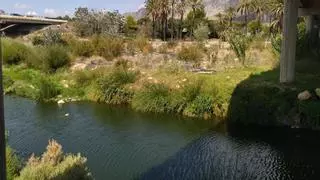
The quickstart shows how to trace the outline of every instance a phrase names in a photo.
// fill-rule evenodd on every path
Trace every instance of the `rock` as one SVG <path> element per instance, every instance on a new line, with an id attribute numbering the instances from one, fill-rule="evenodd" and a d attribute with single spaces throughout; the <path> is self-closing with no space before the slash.
<path id="1" fill-rule="evenodd" d="M 57 103 L 61 105 L 61 104 L 65 104 L 65 101 L 63 100 L 59 100 Z"/>
<path id="2" fill-rule="evenodd" d="M 65 117 L 69 117 L 69 113 L 67 113 L 66 112 Z"/>
<path id="3" fill-rule="evenodd" d="M 306 90 L 306 91 L 301 92 L 298 96 L 298 98 L 300 101 L 304 101 L 310 99 L 312 96 L 310 92 Z"/>
<path id="4" fill-rule="evenodd" d="M 320 98 L 320 88 L 317 88 L 315 91 L 317 96 Z"/>

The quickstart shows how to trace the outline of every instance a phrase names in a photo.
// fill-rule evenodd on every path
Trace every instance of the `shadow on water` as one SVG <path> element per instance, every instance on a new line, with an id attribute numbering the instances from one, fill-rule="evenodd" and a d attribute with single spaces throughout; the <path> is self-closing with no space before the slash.
<path id="1" fill-rule="evenodd" d="M 212 131 L 188 145 L 161 165 L 154 167 L 141 176 L 139 179 L 181 179 L 185 180 L 190 179 L 243 179 L 247 180 L 264 179 L 320 179 L 320 168 L 318 152 L 320 152 L 320 142 L 316 140 L 320 137 L 320 132 L 305 131 L 300 131 L 294 132 L 289 129 L 281 128 L 267 128 L 237 125 L 236 128 L 233 127 L 228 130 L 229 134 L 228 136 Z"/>
<path id="2" fill-rule="evenodd" d="M 242 179 L 246 180 L 265 179 L 320 179 L 320 158 L 319 154 L 320 150 L 320 132 L 303 129 L 292 129 L 286 127 L 298 124 L 301 127 L 311 128 L 320 125 L 320 108 L 319 98 L 314 98 L 305 104 L 297 103 L 297 94 L 304 90 L 309 90 L 314 93 L 314 89 L 320 87 L 320 74 L 318 70 L 320 62 L 308 61 L 297 61 L 297 79 L 294 84 L 286 85 L 279 84 L 279 68 L 258 74 L 253 75 L 239 84 L 233 93 L 228 112 L 227 129 L 226 133 L 219 133 L 213 130 L 209 132 L 185 147 L 162 164 L 154 167 L 137 178 L 140 179 L 181 179 L 185 180 L 192 179 Z M 296 117 L 300 118 L 298 123 Z M 315 111 L 310 113 L 310 109 Z M 308 116 L 310 118 L 301 118 Z"/>

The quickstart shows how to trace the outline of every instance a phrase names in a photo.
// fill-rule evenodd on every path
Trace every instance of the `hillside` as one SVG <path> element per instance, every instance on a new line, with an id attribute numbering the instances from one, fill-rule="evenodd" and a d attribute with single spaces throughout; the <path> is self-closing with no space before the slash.
<path id="1" fill-rule="evenodd" d="M 209 19 L 213 19 L 215 15 L 222 11 L 231 6 L 235 6 L 239 1 L 240 0 L 205 0 L 203 1 L 205 8 L 205 10 Z M 132 16 L 136 19 L 140 19 L 145 16 L 146 12 L 146 8 L 142 8 L 135 12 L 130 12 L 124 13 L 124 16 Z"/>

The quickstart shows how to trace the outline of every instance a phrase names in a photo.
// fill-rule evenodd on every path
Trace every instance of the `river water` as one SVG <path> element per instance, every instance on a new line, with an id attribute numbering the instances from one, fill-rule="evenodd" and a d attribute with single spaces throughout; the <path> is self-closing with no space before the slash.
<path id="1" fill-rule="evenodd" d="M 33 101 L 17 97 L 5 96 L 5 108 L 6 128 L 9 132 L 9 143 L 22 157 L 27 158 L 33 152 L 39 155 L 44 151 L 49 139 L 53 138 L 62 144 L 64 152 L 71 153 L 80 153 L 88 158 L 88 165 L 94 177 L 99 180 L 109 179 L 114 180 L 133 179 L 227 179 L 320 179 L 320 134 L 317 132 L 276 128 L 240 127 L 229 127 L 228 130 L 218 129 L 206 121 L 191 119 L 186 119 L 175 116 L 137 113 L 127 108 L 111 107 L 106 105 L 86 102 L 66 104 L 59 108 L 56 104 L 38 104 Z"/>

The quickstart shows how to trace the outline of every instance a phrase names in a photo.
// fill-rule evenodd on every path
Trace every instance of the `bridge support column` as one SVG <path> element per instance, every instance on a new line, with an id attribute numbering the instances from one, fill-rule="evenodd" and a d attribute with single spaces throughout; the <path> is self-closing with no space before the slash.
<path id="1" fill-rule="evenodd" d="M 280 82 L 283 83 L 290 83 L 294 81 L 295 77 L 295 71 L 296 49 L 296 42 L 297 30 L 298 10 L 300 1 L 298 0 L 285 0 L 284 3 L 284 7 L 283 28 L 283 38 L 281 50 L 280 67 Z"/>

